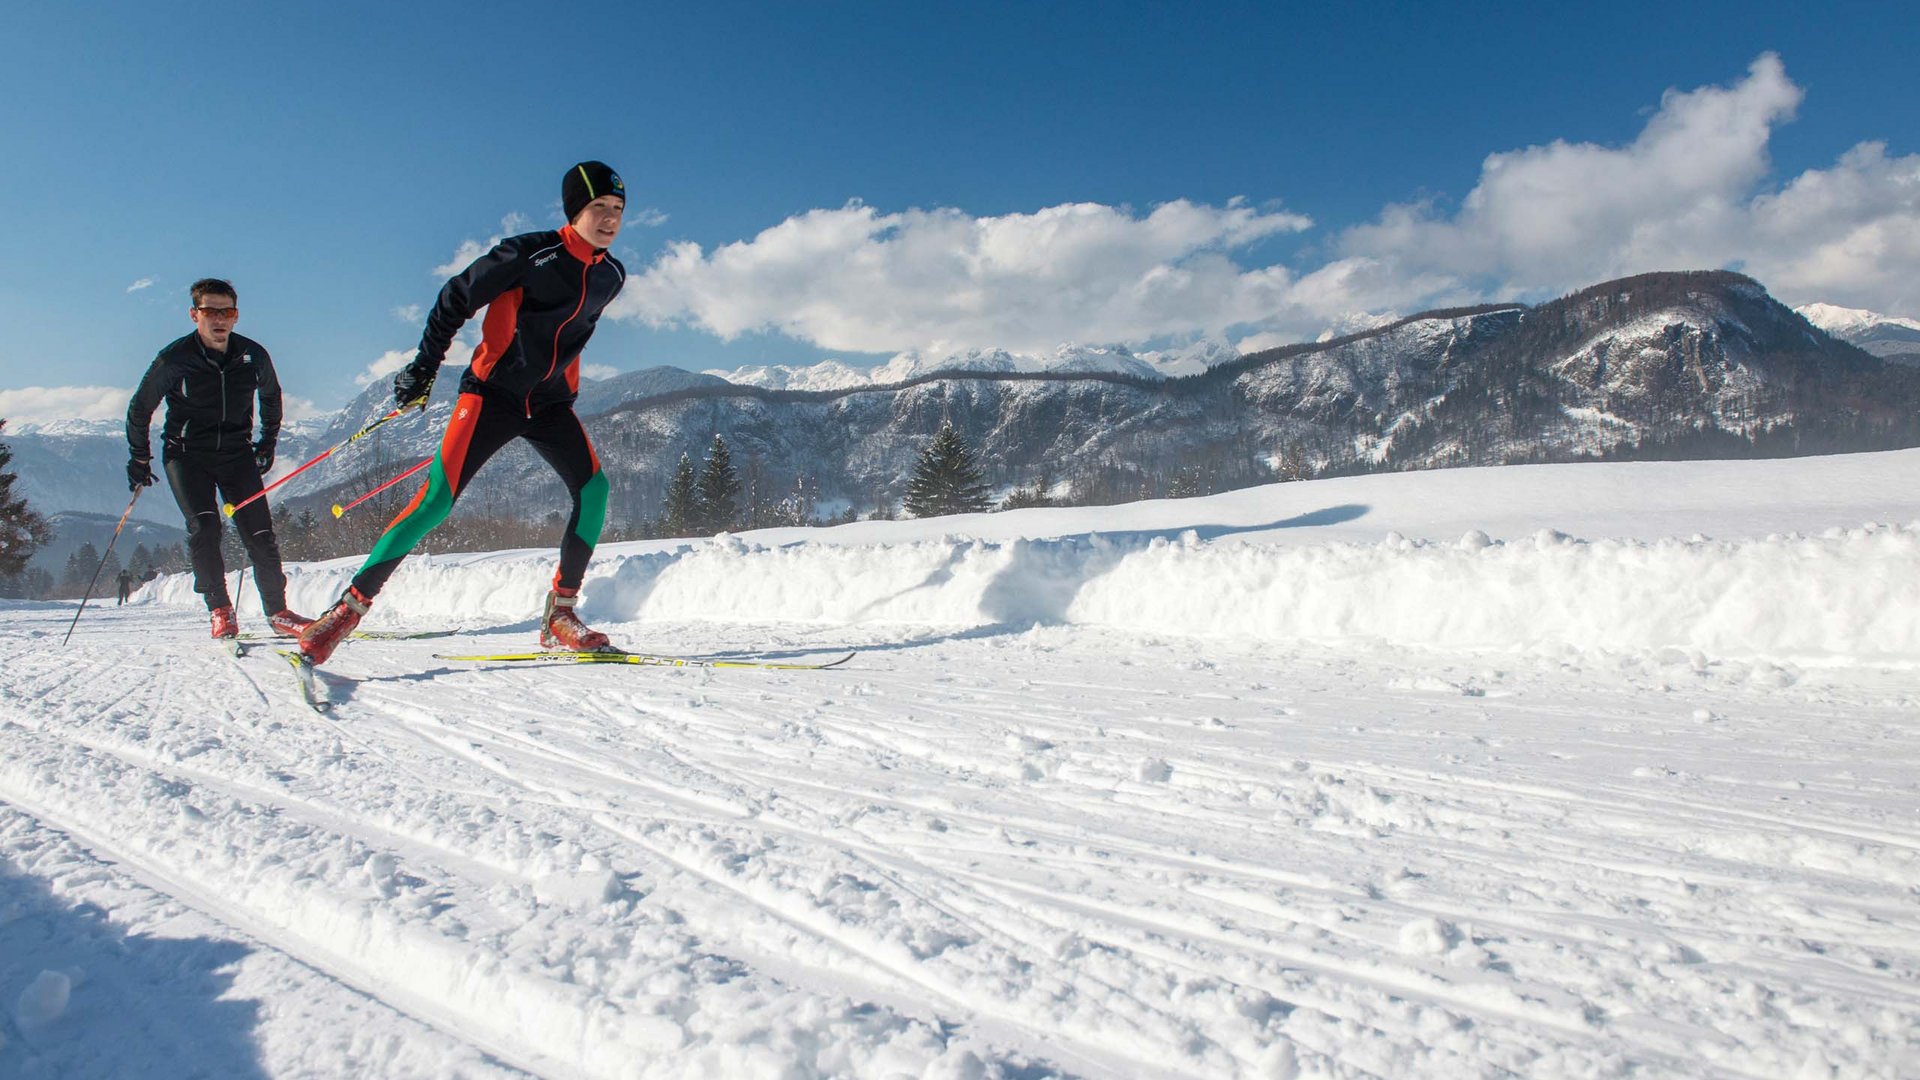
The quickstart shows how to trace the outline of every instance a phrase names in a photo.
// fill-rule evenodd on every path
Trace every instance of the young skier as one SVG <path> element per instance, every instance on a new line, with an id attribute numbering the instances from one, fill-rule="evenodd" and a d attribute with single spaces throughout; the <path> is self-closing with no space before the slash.
<path id="1" fill-rule="evenodd" d="M 149 432 L 153 412 L 163 399 L 168 407 L 162 435 L 163 470 L 187 524 L 187 542 L 196 586 L 210 611 L 213 638 L 236 638 L 238 623 L 226 586 L 220 542 L 220 497 L 237 504 L 262 490 L 261 478 L 272 466 L 282 413 L 281 389 L 269 354 L 259 343 L 233 332 L 238 313 L 236 290 L 223 279 L 205 278 L 192 284 L 190 315 L 197 329 L 162 348 L 131 399 L 126 421 L 130 491 L 155 483 Z M 233 515 L 243 544 L 255 568 L 255 583 L 273 631 L 295 637 L 311 622 L 286 608 L 284 577 L 267 501 L 260 498 Z M 254 439 L 253 406 L 256 393 L 260 404 L 260 435 Z"/>
<path id="2" fill-rule="evenodd" d="M 415 499 L 389 524 L 339 602 L 301 634 L 300 650 L 312 664 L 324 663 L 367 612 L 374 597 L 410 550 L 445 518 L 481 466 L 511 439 L 522 438 L 558 473 L 571 494 L 572 508 L 538 636 L 542 647 L 578 651 L 606 648 L 609 638 L 583 624 L 574 612 L 581 582 L 604 521 L 609 484 L 573 407 L 579 387 L 579 358 L 603 310 L 624 285 L 624 267 L 608 251 L 621 229 L 626 192 L 618 174 L 600 161 L 586 161 L 569 168 L 561 185 L 565 227 L 507 238 L 446 283 L 430 313 L 414 360 L 395 377 L 395 400 L 403 406 L 426 396 L 456 332 L 484 307 L 483 337 L 462 377 L 459 396 L 439 450 Z"/>

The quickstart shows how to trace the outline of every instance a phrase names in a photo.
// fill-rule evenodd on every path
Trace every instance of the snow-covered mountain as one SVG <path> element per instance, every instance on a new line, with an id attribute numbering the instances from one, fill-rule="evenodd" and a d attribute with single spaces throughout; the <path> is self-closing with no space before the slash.
<path id="1" fill-rule="evenodd" d="M 898 384 L 940 372 L 1001 373 L 1116 374 L 1145 379 L 1173 378 L 1200 373 L 1240 357 L 1241 352 L 1223 340 L 1208 338 L 1174 349 L 1137 352 L 1124 345 L 1062 344 L 1049 354 L 1028 354 L 999 349 L 973 349 L 943 352 L 906 351 L 884 363 L 864 370 L 834 359 L 803 367 L 777 365 L 708 370 L 704 373 L 736 384 L 774 390 L 829 391 Z"/>
<path id="2" fill-rule="evenodd" d="M 1793 309 L 1811 323 L 1831 335 L 1888 360 L 1913 365 L 1920 365 L 1920 320 L 1881 314 L 1867 310 L 1842 307 L 1823 303 L 1813 303 Z"/>
<path id="3" fill-rule="evenodd" d="M 1333 338 L 1235 356 L 1225 343 L 1205 342 L 1167 353 L 1136 353 L 1117 347 L 1067 347 L 1039 360 L 996 349 L 942 355 L 902 354 L 850 386 L 847 365 L 761 369 L 759 385 L 659 367 L 584 386 L 580 408 L 613 486 L 613 521 L 631 522 L 655 514 L 671 469 L 683 453 L 698 459 L 719 433 L 762 491 L 785 491 L 804 476 L 824 500 L 867 510 L 895 501 L 925 440 L 948 420 L 975 446 L 994 489 L 1068 480 L 1081 500 L 1110 501 L 1238 487 L 1284 476 L 1603 457 L 1703 457 L 1871 449 L 1920 444 L 1920 369 L 1889 363 L 1829 336 L 1738 273 L 1641 274 L 1532 307 L 1510 304 L 1425 313 Z M 13 438 L 25 488 L 41 507 L 116 514 L 125 499 L 118 436 L 34 434 Z M 437 387 L 430 416 L 401 419 L 367 444 L 302 476 L 279 501 L 325 508 L 336 496 L 357 493 L 433 453 L 458 384 L 450 371 Z M 540 516 L 565 496 L 542 461 L 516 443 L 489 465 L 472 491 L 479 505 Z M 283 437 L 283 471 L 389 408 L 389 388 L 376 384 L 306 438 Z"/>

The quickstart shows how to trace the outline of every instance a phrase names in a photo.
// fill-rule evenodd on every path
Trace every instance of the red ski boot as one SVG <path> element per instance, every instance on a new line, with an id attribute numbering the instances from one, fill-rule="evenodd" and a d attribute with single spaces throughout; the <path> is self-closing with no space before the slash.
<path id="1" fill-rule="evenodd" d="M 579 652 L 603 651 L 610 648 L 609 637 L 588 627 L 578 618 L 574 610 L 578 602 L 578 589 L 556 588 L 548 595 L 540 635 L 540 645 L 545 649 Z"/>
<path id="2" fill-rule="evenodd" d="M 299 634 L 299 649 L 311 664 L 318 665 L 328 660 L 339 644 L 355 629 L 370 606 L 371 600 L 350 587 L 334 607 L 312 622 Z"/>
<path id="3" fill-rule="evenodd" d="M 238 633 L 237 619 L 235 609 L 229 604 L 211 610 L 211 636 L 217 640 L 237 639 Z"/>
<path id="4" fill-rule="evenodd" d="M 269 622 L 273 630 L 279 637 L 298 638 L 313 621 L 288 609 L 284 608 L 270 616 Z"/>

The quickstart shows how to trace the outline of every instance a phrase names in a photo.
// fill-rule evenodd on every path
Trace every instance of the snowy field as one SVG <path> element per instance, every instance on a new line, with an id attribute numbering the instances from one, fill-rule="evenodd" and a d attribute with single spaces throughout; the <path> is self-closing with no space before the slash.
<path id="1" fill-rule="evenodd" d="M 602 548 L 582 612 L 630 648 L 700 657 L 857 658 L 827 672 L 477 665 L 432 654 L 525 649 L 553 559 L 545 551 L 413 560 L 393 581 L 366 627 L 461 630 L 439 640 L 349 642 L 322 674 L 336 709 L 313 714 L 266 642 L 235 661 L 205 644 L 205 616 L 185 581 L 165 578 L 124 607 L 90 607 L 64 649 L 72 605 L 5 603 L 0 616 L 0 1077 L 1381 1077 L 1920 1077 L 1920 451 L 1777 462 L 1528 467 L 1332 480 L 1115 508 L 1042 511 Z M 335 563 L 293 568 L 295 606 L 315 615 L 354 569 Z"/>

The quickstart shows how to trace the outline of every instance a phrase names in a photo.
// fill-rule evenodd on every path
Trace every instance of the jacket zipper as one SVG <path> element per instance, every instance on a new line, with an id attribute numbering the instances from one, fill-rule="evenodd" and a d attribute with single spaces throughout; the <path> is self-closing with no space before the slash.
<path id="1" fill-rule="evenodd" d="M 583 307 L 587 291 L 587 282 L 592 263 L 587 262 L 583 264 L 579 299 L 575 310 L 555 331 L 548 372 L 534 387 L 529 389 L 525 401 L 525 411 L 527 418 L 531 419 L 531 396 L 533 391 L 551 377 L 557 365 L 559 341 L 562 332 L 578 314 Z"/>

